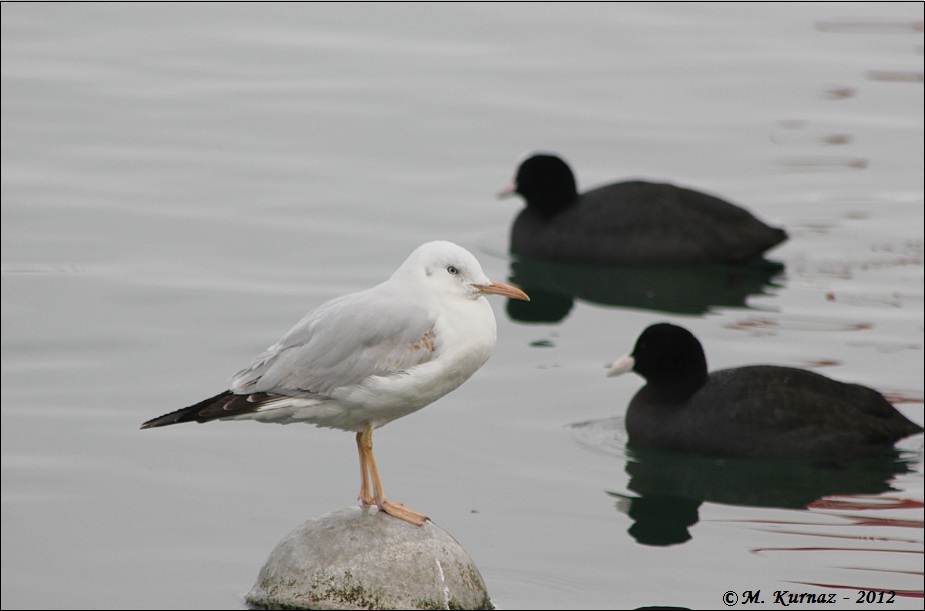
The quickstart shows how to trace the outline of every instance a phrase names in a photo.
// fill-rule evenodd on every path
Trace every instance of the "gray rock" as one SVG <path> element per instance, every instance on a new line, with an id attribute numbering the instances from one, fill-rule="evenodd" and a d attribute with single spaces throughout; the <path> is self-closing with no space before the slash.
<path id="1" fill-rule="evenodd" d="M 251 605 L 264 608 L 301 609 L 493 609 L 483 580 L 473 561 L 453 538 L 430 521 L 419 527 L 368 508 L 347 507 L 310 520 L 296 529 L 278 544 L 263 567 L 256 583 L 246 598 Z"/>

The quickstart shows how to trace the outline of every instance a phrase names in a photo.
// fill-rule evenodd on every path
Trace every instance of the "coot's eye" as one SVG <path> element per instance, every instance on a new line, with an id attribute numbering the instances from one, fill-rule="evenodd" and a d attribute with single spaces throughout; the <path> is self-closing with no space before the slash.
<path id="1" fill-rule="evenodd" d="M 452 275 L 458 275 L 459 271 L 456 267 L 451 265 L 447 267 L 447 272 Z"/>

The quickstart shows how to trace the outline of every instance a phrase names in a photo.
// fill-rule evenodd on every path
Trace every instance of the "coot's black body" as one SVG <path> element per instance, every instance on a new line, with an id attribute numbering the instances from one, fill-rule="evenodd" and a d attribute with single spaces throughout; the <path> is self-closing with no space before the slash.
<path id="1" fill-rule="evenodd" d="M 758 257 L 787 238 L 784 230 L 767 225 L 742 208 L 714 196 L 669 184 L 635 181 L 621 182 L 597 188 L 578 195 L 574 174 L 566 163 L 554 155 L 533 155 L 521 164 L 510 192 L 520 194 L 528 205 L 515 220 L 511 234 L 511 252 L 545 260 L 576 263 L 624 265 L 668 265 L 714 263 L 738 263 Z"/>
<path id="2" fill-rule="evenodd" d="M 644 377 L 648 383 L 632 399 L 626 412 L 626 426 L 630 443 L 635 446 L 714 456 L 766 458 L 850 458 L 876 455 L 903 438 L 923 431 L 922 427 L 903 416 L 877 391 L 861 385 L 840 382 L 812 372 L 796 368 L 762 365 L 733 368 L 707 373 L 706 361 L 700 342 L 687 330 L 671 324 L 659 324 L 648 327 L 639 338 L 631 355 L 617 361 L 611 371 L 613 375 L 632 369 Z"/>

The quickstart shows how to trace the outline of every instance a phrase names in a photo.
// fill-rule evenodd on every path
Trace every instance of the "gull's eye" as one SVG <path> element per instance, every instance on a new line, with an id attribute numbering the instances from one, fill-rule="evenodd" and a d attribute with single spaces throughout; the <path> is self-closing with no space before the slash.
<path id="1" fill-rule="evenodd" d="M 459 270 L 454 266 L 451 265 L 446 268 L 447 272 L 451 275 L 455 275 L 454 276 L 459 274 Z"/>

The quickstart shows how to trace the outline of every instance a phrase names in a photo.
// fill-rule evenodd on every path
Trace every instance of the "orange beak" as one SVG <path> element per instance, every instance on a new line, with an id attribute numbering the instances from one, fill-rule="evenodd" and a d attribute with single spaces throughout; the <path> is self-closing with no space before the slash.
<path id="1" fill-rule="evenodd" d="M 523 291 L 515 287 L 505 284 L 497 282 L 492 282 L 487 285 L 474 285 L 482 294 L 492 294 L 504 296 L 513 299 L 528 301 L 530 301 L 529 296 Z"/>

